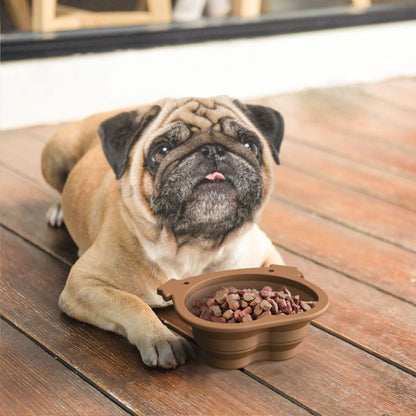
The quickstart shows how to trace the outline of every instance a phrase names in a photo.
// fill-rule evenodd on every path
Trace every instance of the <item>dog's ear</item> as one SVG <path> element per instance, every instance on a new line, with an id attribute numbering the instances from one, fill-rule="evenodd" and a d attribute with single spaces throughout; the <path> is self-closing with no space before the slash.
<path id="1" fill-rule="evenodd" d="M 104 153 L 117 178 L 120 179 L 124 173 L 129 159 L 129 154 L 133 146 L 139 139 L 146 128 L 159 113 L 161 108 L 156 105 L 150 108 L 148 107 L 142 110 L 135 110 L 118 114 L 102 122 L 98 128 L 98 132 Z"/>
<path id="2" fill-rule="evenodd" d="M 245 105 L 238 103 L 240 108 L 241 108 L 268 141 L 271 148 L 273 157 L 276 163 L 279 164 L 279 154 L 284 132 L 284 120 L 280 113 L 272 108 L 259 105 L 251 105 L 249 104 Z"/>

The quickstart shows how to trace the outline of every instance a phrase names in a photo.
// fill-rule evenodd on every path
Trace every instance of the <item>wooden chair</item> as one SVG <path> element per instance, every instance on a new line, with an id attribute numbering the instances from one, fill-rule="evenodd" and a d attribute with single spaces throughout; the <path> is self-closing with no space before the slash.
<path id="1" fill-rule="evenodd" d="M 27 31 L 29 30 L 46 32 L 60 30 L 71 30 L 92 27 L 114 26 L 169 22 L 171 19 L 171 0 L 147 0 L 148 11 L 128 11 L 94 12 L 67 6 L 59 5 L 57 0 L 33 0 L 31 14 L 28 0 L 5 0 L 11 16 L 19 30 Z M 254 17 L 261 13 L 262 0 L 232 0 L 232 14 L 243 17 Z M 363 9 L 371 6 L 373 0 L 351 0 L 354 7 L 358 9 Z"/>
<path id="2" fill-rule="evenodd" d="M 73 7 L 59 5 L 57 0 L 32 0 L 32 14 L 30 11 L 28 0 L 5 0 L 11 15 L 19 30 L 29 30 L 47 32 L 61 30 L 72 30 L 84 28 L 141 24 L 169 22 L 171 19 L 171 0 L 147 0 L 148 11 L 125 11 L 95 12 Z"/>

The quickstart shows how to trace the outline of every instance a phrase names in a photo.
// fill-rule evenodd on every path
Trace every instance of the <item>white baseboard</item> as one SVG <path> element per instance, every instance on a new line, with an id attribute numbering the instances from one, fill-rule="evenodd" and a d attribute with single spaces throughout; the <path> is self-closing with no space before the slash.
<path id="1" fill-rule="evenodd" d="M 242 99 L 312 88 L 382 80 L 393 77 L 416 75 L 416 49 L 412 45 L 416 35 L 416 21 L 395 23 L 249 39 L 214 42 L 139 50 L 132 50 L 54 58 L 7 62 L 1 64 L 0 123 L 2 129 L 14 128 L 36 124 L 61 122 L 81 118 L 93 113 L 150 102 L 166 96 L 207 96 L 226 94 Z"/>

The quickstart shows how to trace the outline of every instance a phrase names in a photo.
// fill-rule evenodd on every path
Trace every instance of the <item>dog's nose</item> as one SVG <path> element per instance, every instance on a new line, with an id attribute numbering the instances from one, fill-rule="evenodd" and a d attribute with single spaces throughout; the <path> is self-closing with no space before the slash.
<path id="1" fill-rule="evenodd" d="M 207 144 L 203 145 L 200 149 L 201 153 L 205 158 L 212 159 L 216 158 L 223 156 L 225 152 L 225 148 L 222 146 L 217 144 L 211 143 L 213 144 Z"/>

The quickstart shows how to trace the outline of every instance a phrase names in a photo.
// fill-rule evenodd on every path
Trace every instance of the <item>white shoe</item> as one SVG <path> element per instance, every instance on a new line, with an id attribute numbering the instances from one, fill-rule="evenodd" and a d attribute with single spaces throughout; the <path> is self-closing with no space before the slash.
<path id="1" fill-rule="evenodd" d="M 210 17 L 218 18 L 227 16 L 230 13 L 231 9 L 231 0 L 208 0 L 207 7 L 207 15 Z"/>
<path id="2" fill-rule="evenodd" d="M 172 17 L 173 21 L 180 22 L 197 20 L 200 19 L 204 11 L 205 5 L 207 0 L 177 0 L 173 10 Z"/>

